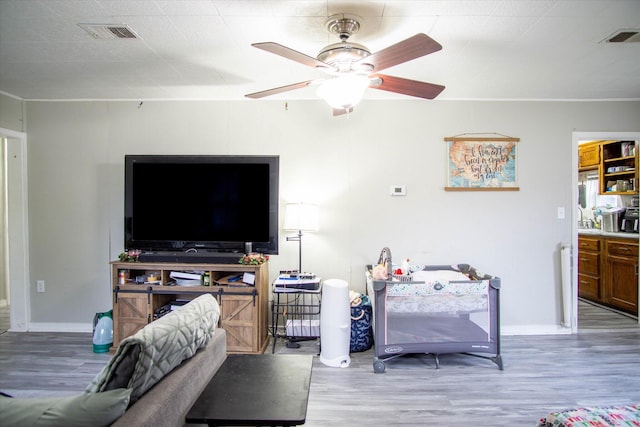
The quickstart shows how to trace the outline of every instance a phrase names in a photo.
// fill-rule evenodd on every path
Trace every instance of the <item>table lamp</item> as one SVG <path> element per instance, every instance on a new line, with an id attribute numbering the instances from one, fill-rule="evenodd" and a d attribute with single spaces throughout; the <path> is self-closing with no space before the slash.
<path id="1" fill-rule="evenodd" d="M 298 272 L 302 273 L 301 261 L 302 257 L 302 248 L 301 246 L 303 231 L 315 232 L 319 230 L 318 209 L 316 205 L 304 203 L 290 203 L 286 205 L 284 224 L 283 229 L 287 231 L 297 231 L 297 235 L 287 237 L 286 241 L 298 241 L 299 245 L 299 263 Z"/>

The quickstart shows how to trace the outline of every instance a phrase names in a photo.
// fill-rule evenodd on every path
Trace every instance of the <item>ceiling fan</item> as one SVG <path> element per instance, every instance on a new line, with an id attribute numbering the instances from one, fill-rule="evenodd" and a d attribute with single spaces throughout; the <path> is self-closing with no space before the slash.
<path id="1" fill-rule="evenodd" d="M 357 32 L 361 26 L 356 17 L 344 14 L 330 16 L 325 25 L 329 32 L 338 36 L 341 42 L 328 45 L 322 49 L 316 58 L 304 54 L 274 42 L 253 43 L 252 46 L 320 70 L 330 75 L 327 79 L 309 80 L 244 95 L 249 98 L 257 99 L 309 86 L 315 84 L 320 84 L 317 93 L 332 106 L 334 115 L 339 115 L 351 112 L 354 106 L 362 97 L 367 87 L 427 99 L 432 99 L 439 95 L 445 87 L 440 85 L 407 79 L 378 73 L 390 67 L 433 53 L 442 49 L 440 44 L 425 34 L 419 33 L 407 39 L 374 53 L 361 44 L 348 42 L 349 37 Z"/>

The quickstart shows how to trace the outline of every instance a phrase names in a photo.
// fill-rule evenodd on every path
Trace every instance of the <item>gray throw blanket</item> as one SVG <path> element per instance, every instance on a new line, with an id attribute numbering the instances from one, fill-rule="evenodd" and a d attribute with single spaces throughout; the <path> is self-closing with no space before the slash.
<path id="1" fill-rule="evenodd" d="M 94 378 L 85 391 L 91 393 L 100 392 L 117 388 L 132 388 L 131 404 L 183 361 L 193 356 L 199 348 L 205 347 L 214 333 L 220 314 L 219 304 L 211 294 L 203 294 L 179 309 L 168 314 L 146 326 L 135 334 L 122 340 L 114 356 L 98 375 Z"/>

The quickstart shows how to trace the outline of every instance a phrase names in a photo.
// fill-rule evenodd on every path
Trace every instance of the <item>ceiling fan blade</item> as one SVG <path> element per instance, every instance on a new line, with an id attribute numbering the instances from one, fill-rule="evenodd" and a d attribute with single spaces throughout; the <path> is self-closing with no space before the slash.
<path id="1" fill-rule="evenodd" d="M 317 68 L 334 68 L 332 66 L 317 59 L 274 42 L 264 42 L 260 43 L 254 43 L 252 46 L 300 63 L 307 66 Z"/>
<path id="2" fill-rule="evenodd" d="M 310 80 L 308 81 L 301 82 L 279 87 L 257 92 L 251 93 L 252 94 L 247 94 L 244 96 L 253 99 L 257 99 L 277 94 L 297 89 L 303 88 L 312 84 L 316 82 L 315 80 Z"/>
<path id="3" fill-rule="evenodd" d="M 432 53 L 441 50 L 442 46 L 437 42 L 425 34 L 419 33 L 407 39 L 372 54 L 358 61 L 358 63 L 373 64 L 373 70 L 377 72 L 385 69 Z"/>
<path id="4" fill-rule="evenodd" d="M 368 76 L 372 79 L 371 88 L 383 90 L 426 99 L 432 99 L 439 95 L 445 88 L 445 86 L 412 80 L 393 76 L 378 74 Z M 376 79 L 381 79 L 380 83 L 376 85 Z"/>

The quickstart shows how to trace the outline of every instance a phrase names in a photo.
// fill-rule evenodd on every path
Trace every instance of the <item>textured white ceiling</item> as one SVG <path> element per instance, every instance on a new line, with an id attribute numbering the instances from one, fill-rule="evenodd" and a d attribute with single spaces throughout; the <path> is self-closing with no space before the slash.
<path id="1" fill-rule="evenodd" d="M 361 16 L 361 31 L 349 39 L 376 51 L 423 31 L 443 45 L 443 50 L 384 71 L 388 74 L 447 86 L 438 99 L 640 99 L 640 43 L 611 44 L 601 42 L 619 29 L 640 28 L 640 0 L 424 0 L 420 1 L 258 0 L 0 0 L 0 91 L 26 99 L 245 99 L 244 94 L 324 76 L 319 71 L 249 46 L 254 42 L 273 41 L 314 57 L 323 46 L 339 41 L 323 28 L 327 16 L 341 12 Z M 107 24 L 127 24 L 143 38 L 136 40 L 96 40 L 77 25 L 82 23 Z M 313 86 L 279 95 L 272 99 L 303 99 L 316 97 Z M 366 98 L 411 98 L 369 89 Z"/>

